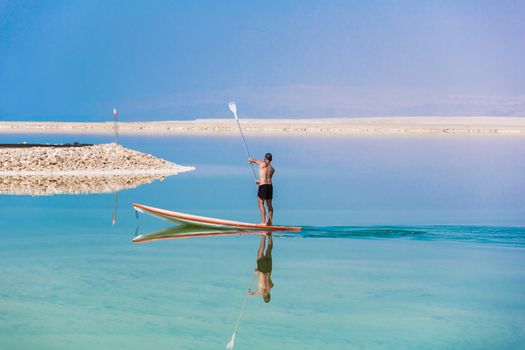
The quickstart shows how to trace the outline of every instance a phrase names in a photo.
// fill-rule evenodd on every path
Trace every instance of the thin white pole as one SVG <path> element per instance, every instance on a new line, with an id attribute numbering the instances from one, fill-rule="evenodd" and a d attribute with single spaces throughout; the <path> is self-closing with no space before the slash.
<path id="1" fill-rule="evenodd" d="M 118 127 L 117 112 L 116 108 L 113 109 L 114 121 L 114 141 L 117 145 L 119 141 L 118 138 Z"/>

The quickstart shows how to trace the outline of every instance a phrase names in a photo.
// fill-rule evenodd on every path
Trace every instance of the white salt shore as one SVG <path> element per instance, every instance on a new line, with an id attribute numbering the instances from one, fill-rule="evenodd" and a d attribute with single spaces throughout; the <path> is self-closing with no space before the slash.
<path id="1" fill-rule="evenodd" d="M 347 135 L 525 135 L 525 117 L 492 117 L 481 116 L 477 117 L 451 116 L 422 116 L 420 117 L 381 117 L 347 118 L 299 119 L 242 119 L 241 123 L 244 133 L 255 135 L 310 135 L 314 136 Z M 119 133 L 124 134 L 141 135 L 156 134 L 179 135 L 231 135 L 238 134 L 237 125 L 232 118 L 223 119 L 201 119 L 185 121 L 147 122 L 119 122 Z M 53 133 L 76 134 L 113 134 L 113 122 L 6 122 L 0 122 L 0 133 Z"/>

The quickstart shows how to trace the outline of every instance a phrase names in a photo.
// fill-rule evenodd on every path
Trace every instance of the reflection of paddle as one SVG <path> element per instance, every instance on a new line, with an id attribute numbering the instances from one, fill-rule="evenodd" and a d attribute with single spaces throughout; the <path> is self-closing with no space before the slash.
<path id="1" fill-rule="evenodd" d="M 231 111 L 234 115 L 236 121 L 241 135 L 246 152 L 249 158 L 251 157 L 249 152 L 245 138 L 243 134 L 237 114 L 237 109 L 236 104 L 234 101 L 230 101 L 232 102 L 229 102 L 229 107 Z M 257 183 L 257 179 L 254 168 L 252 163 L 250 163 L 254 179 Z"/>
<path id="2" fill-rule="evenodd" d="M 228 350 L 232 350 L 235 344 L 235 339 L 236 333 L 240 325 L 240 322 L 244 312 L 244 310 L 246 306 L 249 293 L 253 285 L 255 278 L 256 274 L 254 274 L 250 283 L 248 290 L 245 295 L 244 301 L 240 312 L 239 315 L 235 328 L 230 341 L 227 343 L 226 348 Z"/>

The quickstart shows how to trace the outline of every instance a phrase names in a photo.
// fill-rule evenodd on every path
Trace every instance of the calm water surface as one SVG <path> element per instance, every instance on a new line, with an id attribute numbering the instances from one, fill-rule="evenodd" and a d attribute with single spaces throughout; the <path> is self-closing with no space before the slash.
<path id="1" fill-rule="evenodd" d="M 267 304 L 259 297 L 250 297 L 238 332 L 235 349 L 517 349 L 525 345 L 525 180 L 525 140 L 517 138 L 454 137 L 446 138 L 317 138 L 248 138 L 254 156 L 270 151 L 274 154 L 276 223 L 306 226 L 301 235 L 281 234 L 274 237 L 271 302 Z M 115 200 L 113 194 L 47 197 L 0 196 L 1 244 L 0 349 L 223 349 L 230 338 L 254 269 L 260 237 L 256 235 L 166 240 L 139 244 L 132 243 L 133 236 L 169 227 L 169 223 L 134 214 L 130 204 L 136 202 L 191 213 L 249 221 L 258 221 L 254 187 L 239 138 L 227 137 L 127 137 L 122 144 L 183 164 L 196 166 L 198 170 L 118 193 L 117 224 L 111 224 Z M 105 142 L 107 137 L 2 135 L 2 142 Z"/>

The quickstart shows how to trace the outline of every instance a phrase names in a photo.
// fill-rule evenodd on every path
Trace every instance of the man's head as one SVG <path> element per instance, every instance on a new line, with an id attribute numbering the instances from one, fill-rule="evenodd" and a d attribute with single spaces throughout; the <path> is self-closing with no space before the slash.
<path id="1" fill-rule="evenodd" d="M 265 302 L 265 303 L 269 303 L 271 298 L 271 296 L 269 292 L 265 292 L 264 294 L 263 292 L 263 298 Z"/>
<path id="2" fill-rule="evenodd" d="M 265 161 L 270 162 L 272 161 L 272 154 L 270 153 L 266 153 L 264 157 Z"/>

